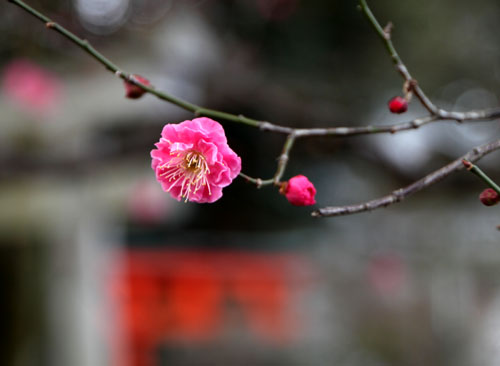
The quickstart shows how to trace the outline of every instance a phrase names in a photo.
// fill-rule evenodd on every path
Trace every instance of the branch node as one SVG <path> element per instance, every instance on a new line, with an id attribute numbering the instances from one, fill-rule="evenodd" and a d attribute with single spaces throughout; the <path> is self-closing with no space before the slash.
<path id="1" fill-rule="evenodd" d="M 464 166 L 467 170 L 471 170 L 473 168 L 473 164 L 469 161 L 465 159 L 462 159 L 462 162 Z"/>
<path id="2" fill-rule="evenodd" d="M 404 82 L 403 87 L 404 98 L 405 98 L 407 102 L 411 102 L 410 101 L 413 95 L 413 93 L 416 89 L 418 85 L 418 84 L 417 80 L 412 78 L 413 79 L 408 79 Z"/>
<path id="3" fill-rule="evenodd" d="M 46 22 L 45 26 L 47 26 L 45 27 L 51 29 L 54 28 L 56 25 L 56 23 L 51 21 L 50 22 Z"/>
<path id="4" fill-rule="evenodd" d="M 283 154 L 279 156 L 278 161 L 283 164 L 287 162 L 289 159 L 288 155 L 287 154 Z"/>
<path id="5" fill-rule="evenodd" d="M 399 202 L 403 200 L 405 195 L 403 188 L 401 188 L 399 189 L 394 191 L 393 194 L 394 197 L 396 202 Z"/>
<path id="6" fill-rule="evenodd" d="M 413 119 L 410 123 L 412 127 L 412 128 L 417 129 L 422 125 L 418 122 L 418 121 L 416 118 L 414 121 Z"/>
<path id="7" fill-rule="evenodd" d="M 383 29 L 384 34 L 384 38 L 387 40 L 389 40 L 391 39 L 391 35 L 393 28 L 394 27 L 392 22 L 389 21 Z"/>
<path id="8" fill-rule="evenodd" d="M 416 90 L 414 89 L 418 86 L 418 82 L 417 80 L 412 78 L 412 79 L 408 81 L 408 91 L 411 91 Z"/>
<path id="9" fill-rule="evenodd" d="M 270 123 L 266 121 L 262 121 L 262 122 L 259 128 L 261 129 L 259 130 L 265 131 L 271 129 L 272 127 L 271 123 Z"/>

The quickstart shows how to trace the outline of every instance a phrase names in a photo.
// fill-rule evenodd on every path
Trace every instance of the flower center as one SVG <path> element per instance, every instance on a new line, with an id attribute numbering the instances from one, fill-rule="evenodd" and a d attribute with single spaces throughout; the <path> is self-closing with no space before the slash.
<path id="1" fill-rule="evenodd" d="M 183 155 L 182 153 L 175 156 L 168 162 L 159 167 L 166 170 L 159 176 L 173 183 L 167 191 L 170 191 L 174 186 L 181 185 L 181 190 L 180 195 L 187 202 L 189 199 L 190 195 L 195 193 L 203 187 L 207 185 L 210 194 L 210 186 L 207 180 L 207 175 L 211 172 L 205 158 L 201 153 L 194 151 L 189 151 Z M 172 152 L 171 155 L 176 154 Z"/>

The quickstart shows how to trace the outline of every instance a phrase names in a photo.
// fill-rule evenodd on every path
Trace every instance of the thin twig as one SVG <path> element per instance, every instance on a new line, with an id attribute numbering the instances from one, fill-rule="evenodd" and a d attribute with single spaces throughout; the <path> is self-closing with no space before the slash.
<path id="1" fill-rule="evenodd" d="M 274 183 L 274 179 L 263 180 L 260 178 L 254 178 L 249 176 L 245 174 L 240 172 L 239 175 L 241 177 L 247 181 L 254 184 L 259 188 L 266 185 L 270 185 Z"/>
<path id="2" fill-rule="evenodd" d="M 425 108 L 433 115 L 439 116 L 439 110 L 429 99 L 418 85 L 415 79 L 411 75 L 405 65 L 402 61 L 393 44 L 391 38 L 392 27 L 390 27 L 386 30 L 383 29 L 371 11 L 366 2 L 366 0 L 360 0 L 360 6 L 363 13 L 369 21 L 383 42 L 396 68 L 405 80 L 410 85 L 412 90 Z"/>
<path id="3" fill-rule="evenodd" d="M 273 185 L 278 186 L 281 184 L 281 179 L 284 173 L 289 160 L 289 154 L 297 137 L 294 131 L 288 135 L 283 147 L 282 152 L 278 159 L 278 165 L 275 173 L 272 179 L 264 180 L 260 178 L 254 178 L 242 173 L 238 174 L 243 178 L 249 182 L 255 184 L 259 188 L 263 186 L 269 185 Z"/>
<path id="4" fill-rule="evenodd" d="M 335 136 L 339 137 L 344 136 L 351 136 L 369 134 L 389 133 L 393 134 L 405 130 L 417 129 L 422 126 L 437 120 L 437 118 L 433 116 L 428 116 L 426 117 L 417 118 L 411 121 L 401 123 L 385 125 L 372 125 L 357 127 L 335 127 L 325 128 L 295 129 L 295 134 L 297 138 L 307 137 L 328 136 Z"/>
<path id="5" fill-rule="evenodd" d="M 126 81 L 132 82 L 156 97 L 192 112 L 198 116 L 207 116 L 244 124 L 259 128 L 263 131 L 270 131 L 288 135 L 278 163 L 278 167 L 274 179 L 264 180 L 249 177 L 241 172 L 240 176 L 258 186 L 269 184 L 277 184 L 283 175 L 293 143 L 298 138 L 320 136 L 348 136 L 379 133 L 394 133 L 404 130 L 416 129 L 426 124 L 440 120 L 471 121 L 500 119 L 500 108 L 462 112 L 447 111 L 439 108 L 427 97 L 416 81 L 411 75 L 399 56 L 391 40 L 392 25 L 382 28 L 368 6 L 365 0 L 359 0 L 361 9 L 380 37 L 385 45 L 397 70 L 402 76 L 408 86 L 408 92 L 413 92 L 430 114 L 429 116 L 398 124 L 375 126 L 349 127 L 315 128 L 307 129 L 282 126 L 265 121 L 261 121 L 246 117 L 202 107 L 138 82 L 131 78 L 131 74 L 126 73 L 99 52 L 86 40 L 82 39 L 20 0 L 9 0 L 38 19 L 45 23 L 47 28 L 57 31 L 82 49 L 111 71 Z M 463 168 L 460 158 L 407 187 L 397 190 L 386 196 L 357 205 L 334 207 L 326 207 L 317 211 L 313 212 L 313 216 L 335 216 L 365 211 L 387 206 L 400 201 L 404 198 L 442 179 L 456 170 Z M 500 148 L 500 140 L 477 148 L 463 157 L 474 162 L 486 154 Z"/>
<path id="6" fill-rule="evenodd" d="M 38 11 L 26 4 L 20 0 L 8 0 L 29 13 L 46 24 L 46 27 L 60 33 L 93 57 L 110 71 L 114 73 L 122 79 L 126 81 L 132 82 L 151 94 L 163 100 L 178 106 L 184 109 L 192 112 L 196 115 L 202 115 L 215 118 L 220 118 L 231 121 L 245 124 L 256 127 L 260 127 L 263 122 L 240 115 L 236 115 L 201 107 L 164 92 L 159 91 L 151 86 L 147 86 L 132 79 L 130 74 L 125 72 L 98 51 L 86 40 L 80 38 L 65 28 Z"/>
<path id="7" fill-rule="evenodd" d="M 500 194 L 500 187 L 485 173 L 477 166 L 468 160 L 463 158 L 462 162 L 466 169 L 474 174 L 484 181 L 485 183 L 499 194 Z"/>
<path id="8" fill-rule="evenodd" d="M 334 136 L 347 136 L 378 133 L 393 133 L 417 128 L 430 122 L 438 120 L 447 120 L 466 121 L 495 119 L 500 117 L 500 108 L 495 109 L 464 112 L 453 112 L 437 109 L 423 93 L 416 84 L 414 92 L 431 113 L 431 117 L 418 118 L 412 121 L 389 125 L 349 127 L 315 128 L 309 129 L 293 128 L 254 119 L 241 115 L 237 115 L 203 107 L 197 105 L 181 99 L 165 92 L 159 91 L 152 86 L 147 86 L 134 80 L 129 73 L 125 72 L 98 51 L 86 40 L 80 38 L 62 26 L 20 0 L 8 0 L 46 24 L 47 28 L 54 30 L 67 38 L 82 49 L 112 72 L 125 81 L 133 82 L 147 92 L 163 100 L 178 106 L 197 115 L 223 119 L 256 127 L 264 131 L 274 132 L 288 135 L 295 132 L 297 137 Z M 360 0 L 362 9 L 383 40 L 393 60 L 405 79 L 414 83 L 414 81 L 399 57 L 390 39 L 390 32 L 381 28 L 364 0 Z"/>
<path id="9" fill-rule="evenodd" d="M 275 185 L 279 185 L 287 164 L 289 160 L 289 154 L 292 148 L 296 138 L 296 134 L 291 132 L 288 136 L 283 147 L 282 152 L 278 160 L 278 166 L 275 174 L 273 180 Z"/>
<path id="10" fill-rule="evenodd" d="M 401 201 L 407 197 L 432 185 L 438 182 L 452 173 L 465 168 L 461 160 L 467 160 L 471 162 L 475 162 L 484 156 L 496 150 L 500 149 L 500 139 L 475 148 L 463 156 L 453 161 L 447 165 L 437 170 L 407 186 L 396 190 L 385 196 L 361 203 L 352 205 L 325 207 L 312 212 L 312 216 L 319 217 L 328 217 L 346 215 L 369 211 L 388 206 Z"/>
<path id="11" fill-rule="evenodd" d="M 446 111 L 437 107 L 425 94 L 418 84 L 417 80 L 413 78 L 397 52 L 391 40 L 392 24 L 384 29 L 373 14 L 365 0 L 359 0 L 360 8 L 379 36 L 384 44 L 396 68 L 409 86 L 410 89 L 432 116 L 436 116 L 440 120 L 454 120 L 458 122 L 469 120 L 483 120 L 500 118 L 500 108 L 484 110 L 461 112 Z"/>

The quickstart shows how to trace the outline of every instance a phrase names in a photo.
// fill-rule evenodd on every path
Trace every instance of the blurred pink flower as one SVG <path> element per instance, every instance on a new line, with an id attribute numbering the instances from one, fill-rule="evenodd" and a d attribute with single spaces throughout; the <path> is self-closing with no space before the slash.
<path id="1" fill-rule="evenodd" d="M 130 218 L 134 221 L 144 224 L 155 224 L 161 222 L 167 218 L 170 212 L 171 207 L 170 205 L 171 201 L 167 199 L 164 195 L 150 179 L 145 181 L 140 181 L 133 187 L 128 199 L 127 207 Z"/>
<path id="2" fill-rule="evenodd" d="M 308 179 L 308 178 L 302 175 L 298 175 L 293 177 L 287 182 L 283 184 L 280 190 L 281 193 L 284 194 L 287 199 L 292 205 L 299 206 L 307 206 L 312 205 L 316 203 L 315 198 L 316 190 L 314 186 Z"/>
<path id="3" fill-rule="evenodd" d="M 210 203 L 219 199 L 222 195 L 222 188 L 230 184 L 239 173 L 241 169 L 241 160 L 228 145 L 224 130 L 219 123 L 206 117 L 185 121 L 179 124 L 167 124 L 163 129 L 159 142 L 154 145 L 158 148 L 151 151 L 152 167 L 155 171 L 157 180 L 161 183 L 163 190 L 170 193 L 172 197 L 178 200 L 184 199 L 188 201 L 203 203 Z"/>
<path id="4" fill-rule="evenodd" d="M 407 268 L 403 259 L 396 254 L 392 253 L 378 255 L 372 258 L 368 265 L 367 272 L 369 282 L 375 291 L 380 295 L 394 295 L 400 292 L 407 282 Z"/>
<path id="5" fill-rule="evenodd" d="M 24 108 L 34 113 L 47 112 L 54 108 L 59 100 L 61 85 L 60 81 L 52 74 L 36 64 L 28 60 L 21 59 L 17 59 L 6 65 L 3 71 L 3 80 L 2 89 L 5 94 Z"/>

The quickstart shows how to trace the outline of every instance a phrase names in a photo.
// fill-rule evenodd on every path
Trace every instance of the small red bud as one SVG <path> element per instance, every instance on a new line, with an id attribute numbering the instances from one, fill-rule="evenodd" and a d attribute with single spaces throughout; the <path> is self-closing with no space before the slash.
<path id="1" fill-rule="evenodd" d="M 293 177 L 287 182 L 282 183 L 280 187 L 280 193 L 284 195 L 291 204 L 297 206 L 307 206 L 316 204 L 315 198 L 316 190 L 313 184 L 308 179 L 308 178 L 302 175 L 298 175 Z"/>
<path id="2" fill-rule="evenodd" d="M 389 101 L 388 105 L 391 112 L 394 113 L 400 114 L 406 112 L 408 108 L 408 103 L 406 99 L 402 97 L 398 96 L 396 96 Z"/>
<path id="3" fill-rule="evenodd" d="M 486 188 L 488 189 L 483 190 L 479 196 L 480 201 L 485 205 L 488 206 L 492 206 L 496 204 L 500 201 L 500 196 L 496 191 L 491 188 Z"/>
<path id="4" fill-rule="evenodd" d="M 462 162 L 465 168 L 469 170 L 473 168 L 473 164 L 469 161 L 465 159 L 462 159 Z"/>
<path id="5" fill-rule="evenodd" d="M 139 86 L 134 84 L 134 83 L 129 81 L 125 81 L 124 84 L 126 92 L 126 97 L 132 99 L 137 99 L 141 97 L 142 95 L 146 93 L 146 91 Z M 152 84 L 147 79 L 139 75 L 131 75 L 131 79 L 132 78 L 138 82 L 147 86 L 149 86 Z"/>

